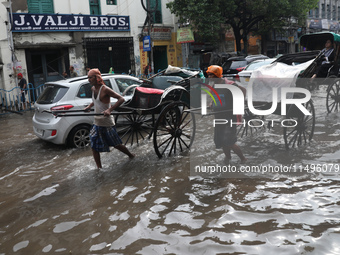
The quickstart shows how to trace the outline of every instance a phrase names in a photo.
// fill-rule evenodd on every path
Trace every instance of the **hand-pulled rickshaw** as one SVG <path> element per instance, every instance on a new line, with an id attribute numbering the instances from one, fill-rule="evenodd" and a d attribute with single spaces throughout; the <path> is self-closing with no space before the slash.
<path id="1" fill-rule="evenodd" d="M 324 58 L 324 52 L 321 50 L 325 48 L 325 43 L 328 39 L 332 41 L 335 55 L 334 56 L 334 60 L 330 62 L 326 77 L 317 78 L 309 82 L 309 87 L 313 89 L 320 86 L 325 85 L 327 86 L 326 106 L 329 113 L 334 111 L 335 112 L 339 111 L 340 101 L 340 75 L 339 71 L 340 65 L 340 35 L 332 32 L 322 32 L 316 33 L 303 35 L 300 39 L 300 45 L 311 51 L 318 51 L 318 54 L 314 60 L 309 67 L 300 74 L 300 78 L 311 78 L 320 64 Z"/>
<path id="2" fill-rule="evenodd" d="M 153 143 L 155 151 L 158 157 L 168 156 L 189 149 L 193 142 L 195 135 L 196 126 L 194 113 L 197 109 L 190 109 L 190 80 L 193 78 L 202 78 L 202 74 L 198 71 L 192 72 L 186 70 L 169 67 L 169 71 L 165 70 L 144 81 L 142 86 L 133 85 L 127 88 L 125 94 L 129 89 L 134 89 L 132 98 L 111 114 L 115 116 L 116 127 L 123 141 L 127 144 L 133 145 L 146 138 L 153 138 Z M 313 103 L 310 101 L 303 105 L 312 115 L 306 116 L 294 105 L 286 105 L 285 127 L 283 128 L 285 144 L 287 149 L 292 147 L 299 146 L 310 141 L 313 135 L 315 122 L 315 115 Z M 240 126 L 239 133 L 242 136 L 250 134 L 263 127 L 257 128 L 255 123 L 249 126 L 249 121 L 257 120 L 261 122 L 265 119 L 254 114 L 246 107 L 243 117 L 245 124 Z M 316 51 L 303 53 L 298 56 L 283 56 L 275 62 L 303 62 L 319 57 Z M 259 109 L 265 110 L 270 108 L 273 103 L 269 102 L 256 101 L 254 105 Z M 65 112 L 52 112 L 56 117 L 77 116 L 70 111 Z M 281 111 L 279 103 L 274 114 L 280 115 Z M 306 71 L 299 73 L 302 78 Z M 294 97 L 300 96 L 297 92 Z M 92 113 L 86 113 L 89 115 L 96 115 Z"/>
<path id="3" fill-rule="evenodd" d="M 288 72 L 295 70 L 296 78 L 292 87 L 299 87 L 306 88 L 310 90 L 323 85 L 327 86 L 326 106 L 328 112 L 339 111 L 340 101 L 340 74 L 339 70 L 340 66 L 340 35 L 330 32 L 322 32 L 303 35 L 300 39 L 300 45 L 306 49 L 306 51 L 291 54 L 287 54 L 280 57 L 268 67 L 263 67 L 269 69 L 280 63 L 287 64 L 275 69 L 278 73 L 282 72 L 285 73 L 287 67 Z M 286 111 L 286 115 L 282 116 L 286 121 L 283 130 L 285 145 L 286 149 L 306 144 L 312 139 L 314 133 L 315 119 L 315 112 L 312 100 L 302 104 L 312 115 L 305 115 L 294 105 L 287 105 Z M 332 40 L 335 54 L 334 60 L 330 64 L 325 77 L 319 78 L 312 78 L 321 63 L 324 59 L 324 48 L 326 40 Z M 247 125 L 239 127 L 239 135 L 244 136 L 261 130 L 264 126 L 258 127 Z M 257 116 L 251 113 L 249 109 L 245 109 L 245 113 L 243 117 L 246 123 L 251 120 L 258 119 L 259 122 L 264 121 L 264 117 Z M 272 103 L 260 101 L 254 103 L 257 109 L 269 109 Z M 252 86 L 263 82 L 255 82 L 263 74 L 259 69 L 260 75 L 256 76 L 256 70 L 252 77 L 254 81 Z M 273 115 L 281 115 L 281 109 L 279 104 Z M 277 81 L 268 79 L 269 86 L 275 86 Z M 293 98 L 299 98 L 303 96 L 298 93 L 294 93 Z M 274 71 L 271 78 L 277 78 L 280 76 Z M 257 89 L 253 87 L 253 91 Z"/>
<path id="4" fill-rule="evenodd" d="M 169 66 L 168 68 L 156 74 L 143 82 L 141 86 L 132 85 L 123 92 L 123 96 L 129 89 L 134 89 L 134 93 L 132 99 L 124 104 L 119 108 L 115 118 L 117 125 L 117 129 L 123 139 L 128 143 L 132 144 L 146 137 L 150 138 L 153 137 L 153 142 L 155 151 L 159 158 L 165 155 L 175 154 L 190 148 L 195 134 L 195 121 L 193 113 L 189 112 L 190 106 L 190 79 L 203 75 L 198 71 L 193 71 L 177 67 Z"/>
<path id="5" fill-rule="evenodd" d="M 134 89 L 132 98 L 124 103 L 111 114 L 115 117 L 116 129 L 124 143 L 128 145 L 139 144 L 140 141 L 152 137 L 155 151 L 158 157 L 169 156 L 189 149 L 193 141 L 195 133 L 195 119 L 193 114 L 189 111 L 190 105 L 190 95 L 187 89 L 190 84 L 189 79 L 198 76 L 200 72 L 193 72 L 178 68 L 171 67 L 172 71 L 168 72 L 165 70 L 146 80 L 141 86 L 136 85 L 132 85 L 125 90 L 125 94 L 129 89 Z M 57 117 L 69 117 L 83 115 L 102 115 L 94 113 L 78 113 L 82 111 L 69 111 L 55 111 L 51 112 Z"/>
<path id="6" fill-rule="evenodd" d="M 247 106 L 243 116 L 244 124 L 239 126 L 238 133 L 241 137 L 253 134 L 254 133 L 263 130 L 266 126 L 270 128 L 276 123 L 280 123 L 283 128 L 283 135 L 286 149 L 288 149 L 306 144 L 312 139 L 314 133 L 315 121 L 315 112 L 312 100 L 306 99 L 301 107 L 305 109 L 311 114 L 307 115 L 294 103 L 282 104 L 281 100 L 281 94 L 277 95 L 277 101 L 273 100 L 275 93 L 282 93 L 282 89 L 284 88 L 291 92 L 286 94 L 287 98 L 293 101 L 305 98 L 306 95 L 298 91 L 298 87 L 304 87 L 309 84 L 305 78 L 304 80 L 306 70 L 308 71 L 314 63 L 315 59 L 319 57 L 319 51 L 306 52 L 290 54 L 285 55 L 279 58 L 271 64 L 254 71 L 247 87 L 247 93 L 252 93 L 251 101 L 256 110 L 265 111 L 273 108 L 275 110 L 270 112 L 271 115 L 280 115 L 279 119 L 273 116 L 272 120 L 268 121 L 268 125 L 263 125 L 265 118 L 269 114 L 259 115 L 255 115 Z M 285 107 L 285 111 L 282 111 L 282 107 Z"/>
<path id="7" fill-rule="evenodd" d="M 301 105 L 311 114 L 305 115 L 296 104 L 285 104 L 285 115 L 282 114 L 281 104 L 273 105 L 273 102 L 265 99 L 271 97 L 272 87 L 279 88 L 280 79 L 286 79 L 285 75 L 289 74 L 288 81 L 283 82 L 283 86 L 311 89 L 317 85 L 327 85 L 327 93 L 326 106 L 328 112 L 339 111 L 340 97 L 340 74 L 339 70 L 340 66 L 340 35 L 330 32 L 321 32 L 323 33 L 307 34 L 301 37 L 300 42 L 301 46 L 305 47 L 306 51 L 290 54 L 286 54 L 280 57 L 268 67 L 262 67 L 259 75 L 254 77 L 255 70 L 250 80 L 248 87 L 253 86 L 253 90 L 259 93 L 263 98 L 257 99 L 253 99 L 253 104 L 257 110 L 268 110 L 273 106 L 277 109 L 270 114 L 275 115 L 280 115 L 280 118 L 284 120 L 283 133 L 286 149 L 303 145 L 309 143 L 313 136 L 315 124 L 315 112 L 312 100 L 306 101 Z M 264 129 L 263 123 L 265 120 L 264 116 L 253 114 L 247 106 L 244 111 L 242 125 L 239 125 L 238 133 L 241 137 L 249 135 Z M 327 77 L 311 79 L 324 57 L 324 53 L 323 49 L 327 40 L 331 40 L 334 45 L 335 58 L 327 72 Z M 292 93 L 291 98 L 298 99 L 305 97 L 302 93 Z M 271 69 L 269 68 L 274 67 L 271 73 L 261 73 L 261 71 Z M 275 121 L 272 121 L 267 123 L 269 128 Z M 264 83 L 267 87 L 260 88 Z M 260 85 L 256 89 L 255 84 Z M 270 90 L 269 95 L 266 93 Z M 214 112 L 209 113 L 214 115 Z"/>

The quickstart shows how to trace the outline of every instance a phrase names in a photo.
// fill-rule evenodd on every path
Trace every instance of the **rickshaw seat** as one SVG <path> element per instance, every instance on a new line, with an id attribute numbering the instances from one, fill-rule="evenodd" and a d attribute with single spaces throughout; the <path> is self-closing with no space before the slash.
<path id="1" fill-rule="evenodd" d="M 163 90 L 174 84 L 168 81 L 173 81 L 177 82 L 181 80 L 183 80 L 183 78 L 179 76 L 157 76 L 152 79 L 153 88 L 159 89 L 163 89 Z"/>
<path id="2" fill-rule="evenodd" d="M 134 108 L 148 109 L 156 106 L 160 103 L 162 94 L 163 94 L 164 90 L 152 88 L 142 87 L 136 87 L 130 106 Z"/>

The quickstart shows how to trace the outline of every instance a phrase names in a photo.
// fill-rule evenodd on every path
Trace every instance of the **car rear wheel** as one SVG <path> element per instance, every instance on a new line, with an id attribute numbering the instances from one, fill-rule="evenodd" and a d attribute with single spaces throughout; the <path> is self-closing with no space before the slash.
<path id="1" fill-rule="evenodd" d="M 68 144 L 73 147 L 79 148 L 83 148 L 89 145 L 90 143 L 90 138 L 89 136 L 91 127 L 88 125 L 79 125 L 72 129 L 69 135 L 68 140 Z"/>

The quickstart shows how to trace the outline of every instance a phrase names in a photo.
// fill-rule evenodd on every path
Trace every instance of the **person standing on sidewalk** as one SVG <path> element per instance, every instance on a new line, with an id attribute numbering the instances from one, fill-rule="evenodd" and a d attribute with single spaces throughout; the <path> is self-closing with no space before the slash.
<path id="1" fill-rule="evenodd" d="M 98 168 L 101 169 L 102 167 L 100 155 L 100 152 L 110 152 L 109 146 L 112 146 L 122 152 L 129 156 L 130 159 L 136 157 L 123 145 L 121 140 L 117 133 L 115 126 L 114 120 L 111 115 L 111 112 L 120 106 L 124 102 L 124 98 L 105 85 L 102 78 L 101 73 L 98 69 L 91 69 L 88 73 L 88 78 L 89 82 L 92 86 L 92 103 L 85 108 L 84 111 L 89 111 L 94 105 L 95 113 L 104 114 L 99 116 L 95 116 L 94 123 L 90 133 L 91 146 L 93 154 L 94 159 Z M 111 97 L 116 98 L 117 102 L 111 105 Z"/>
<path id="2" fill-rule="evenodd" d="M 72 64 L 69 68 L 70 72 L 70 76 L 71 78 L 79 76 L 78 75 L 76 71 L 75 73 L 74 67 Z"/>
<path id="3" fill-rule="evenodd" d="M 26 108 L 25 101 L 26 103 L 25 96 L 26 92 L 27 94 L 27 82 L 25 78 L 24 79 L 22 73 L 18 73 L 17 78 L 18 76 L 19 81 L 18 86 L 20 87 L 21 91 L 21 101 L 23 105 L 23 109 L 25 110 Z"/>

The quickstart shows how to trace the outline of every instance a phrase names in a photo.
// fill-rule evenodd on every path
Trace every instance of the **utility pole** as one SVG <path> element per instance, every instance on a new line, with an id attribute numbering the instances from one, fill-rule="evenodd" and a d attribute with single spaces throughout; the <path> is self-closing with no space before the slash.
<path id="1" fill-rule="evenodd" d="M 149 11 L 148 10 L 147 15 L 149 15 L 149 20 L 148 31 L 148 35 L 149 35 L 151 39 L 150 41 L 151 45 L 150 58 L 151 69 L 151 73 L 154 73 L 154 69 L 153 52 L 153 38 L 151 38 L 151 31 L 153 24 L 153 15 L 149 8 Z M 148 6 L 150 9 L 150 0 L 147 0 L 148 4 Z"/>
<path id="2" fill-rule="evenodd" d="M 145 7 L 144 0 L 141 0 L 142 5 L 143 9 L 147 12 L 147 15 L 146 20 L 148 24 L 148 35 L 150 39 L 150 43 L 151 49 L 149 53 L 148 51 L 148 58 L 149 60 L 148 67 L 150 64 L 151 68 L 151 72 L 154 73 L 153 51 L 153 42 L 151 34 L 151 32 L 153 25 L 153 13 L 155 13 L 157 9 L 158 5 L 158 1 L 156 0 L 156 4 L 154 8 L 151 8 L 151 2 L 150 0 L 146 0 L 147 3 Z M 148 72 L 150 75 L 149 71 L 149 67 L 148 70 Z M 143 35 L 143 30 L 142 33 Z M 145 23 L 146 25 L 146 22 Z M 144 30 L 144 27 L 143 28 Z"/>

